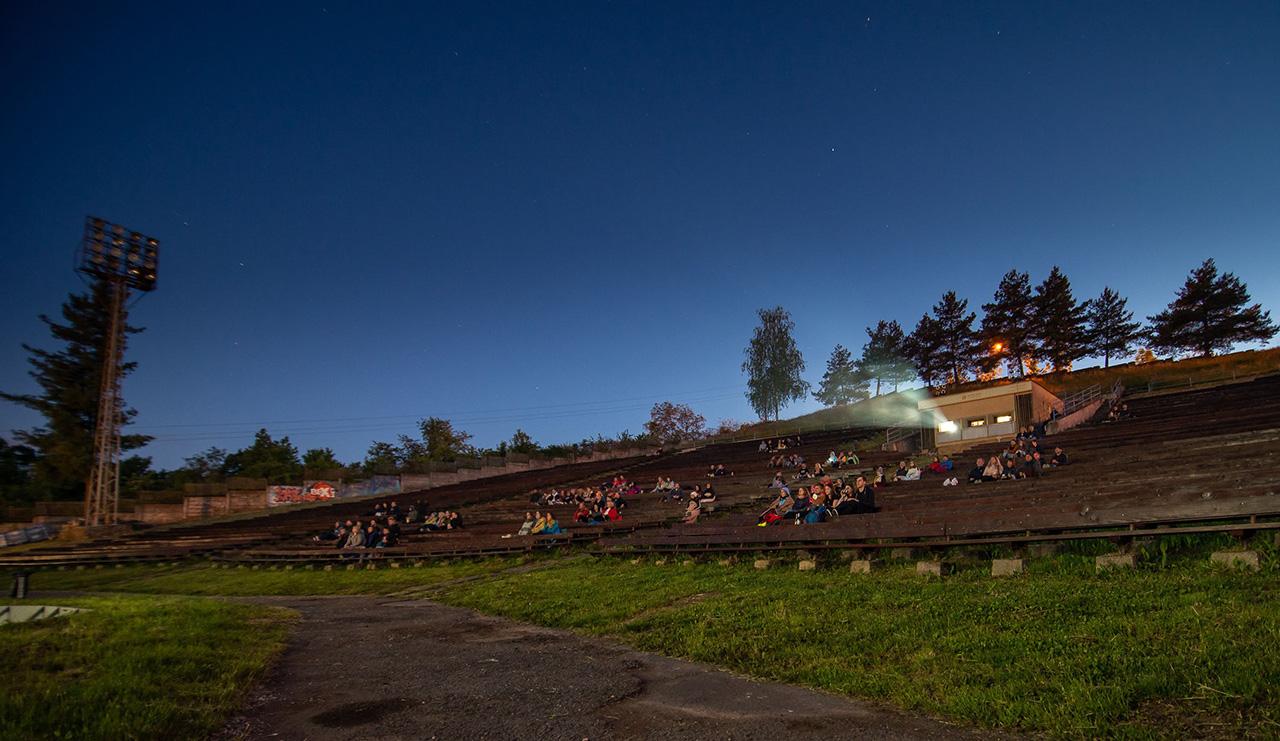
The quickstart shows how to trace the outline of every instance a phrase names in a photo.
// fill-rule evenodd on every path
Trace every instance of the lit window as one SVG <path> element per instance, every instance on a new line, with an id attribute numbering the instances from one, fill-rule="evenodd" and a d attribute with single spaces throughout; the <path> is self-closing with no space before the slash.
<path id="1" fill-rule="evenodd" d="M 967 421 L 967 426 L 970 428 L 976 428 L 984 426 L 986 422 L 985 418 L 975 418 Z"/>
<path id="2" fill-rule="evenodd" d="M 1012 415 L 1005 414 L 996 416 L 995 423 L 999 424 L 1011 422 L 1012 420 Z"/>
<path id="3" fill-rule="evenodd" d="M 938 426 L 939 432 L 946 433 L 953 433 L 957 431 L 957 426 L 955 422 L 949 420 L 941 422 Z"/>

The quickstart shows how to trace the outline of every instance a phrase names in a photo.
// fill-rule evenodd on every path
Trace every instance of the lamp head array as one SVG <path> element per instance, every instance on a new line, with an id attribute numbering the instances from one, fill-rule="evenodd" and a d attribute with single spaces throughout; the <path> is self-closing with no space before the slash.
<path id="1" fill-rule="evenodd" d="M 158 256 L 159 243 L 157 239 L 89 215 L 86 219 L 79 271 L 99 277 L 122 279 L 131 287 L 144 292 L 154 290 L 157 278 Z"/>

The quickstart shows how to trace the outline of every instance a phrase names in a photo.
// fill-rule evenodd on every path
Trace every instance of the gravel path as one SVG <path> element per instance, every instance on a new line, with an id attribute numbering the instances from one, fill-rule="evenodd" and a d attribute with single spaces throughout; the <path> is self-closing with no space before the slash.
<path id="1" fill-rule="evenodd" d="M 256 598 L 252 601 L 297 609 L 302 615 L 284 657 L 223 732 L 229 738 L 320 739 L 724 739 L 841 739 L 978 738 L 980 734 L 871 705 L 786 685 L 749 680 L 703 665 L 644 653 L 604 641 L 487 616 L 427 601 L 395 601 L 371 597 L 327 597 L 319 598 Z"/>

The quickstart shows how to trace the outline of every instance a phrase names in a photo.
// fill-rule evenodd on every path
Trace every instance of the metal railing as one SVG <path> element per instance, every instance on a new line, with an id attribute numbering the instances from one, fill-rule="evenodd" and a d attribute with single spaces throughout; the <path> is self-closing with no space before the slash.
<path id="1" fill-rule="evenodd" d="M 919 426 L 911 427 L 892 427 L 885 430 L 885 441 L 881 447 L 882 450 L 890 450 L 893 444 L 920 434 L 921 430 Z"/>
<path id="2" fill-rule="evenodd" d="M 1062 399 L 1064 407 L 1063 406 L 1062 416 L 1066 416 L 1082 408 L 1092 402 L 1098 399 L 1103 395 L 1101 385 L 1095 384 Z"/>

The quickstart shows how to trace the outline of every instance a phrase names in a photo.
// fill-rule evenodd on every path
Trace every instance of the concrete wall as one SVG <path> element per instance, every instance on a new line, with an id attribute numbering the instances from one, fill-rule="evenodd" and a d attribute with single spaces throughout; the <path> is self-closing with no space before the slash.
<path id="1" fill-rule="evenodd" d="M 653 453 L 657 449 L 641 448 L 607 452 L 596 452 L 591 455 L 574 459 L 560 458 L 546 460 L 532 459 L 526 461 L 508 460 L 505 465 L 486 465 L 480 468 L 460 468 L 455 472 L 437 472 L 426 474 L 401 474 L 401 491 L 407 493 L 474 480 L 577 463 L 627 458 Z"/>
<path id="2" fill-rule="evenodd" d="M 1073 428 L 1089 421 L 1109 399 L 1104 397 L 1094 400 L 1067 416 L 1050 422 L 1046 426 L 1046 434 L 1053 435 Z"/>
<path id="3" fill-rule="evenodd" d="M 153 503 L 141 502 L 136 505 L 132 518 L 142 523 L 154 525 L 174 523 L 183 520 L 185 516 L 185 508 L 184 503 Z"/>
<path id="4" fill-rule="evenodd" d="M 1062 401 L 1038 383 L 1029 380 L 958 394 L 947 395 L 919 401 L 918 405 L 923 418 L 935 428 L 935 448 L 944 452 L 960 449 L 976 442 L 1008 438 L 1017 433 L 1016 398 L 1025 394 L 1031 395 L 1032 418 L 1037 422 L 1047 421 L 1053 409 L 1062 409 Z M 955 429 L 943 430 L 952 423 Z"/>
<path id="5" fill-rule="evenodd" d="M 183 519 L 196 519 L 227 514 L 227 498 L 225 494 L 210 496 L 186 496 L 183 503 Z"/>
<path id="6" fill-rule="evenodd" d="M 239 512 L 268 508 L 268 496 L 266 490 L 262 489 L 240 490 L 228 490 L 226 496 L 227 502 L 226 509 L 230 512 Z"/>
<path id="7" fill-rule="evenodd" d="M 1033 420 L 1036 424 L 1047 421 L 1055 409 L 1061 412 L 1064 408 L 1063 401 L 1043 387 L 1038 384 L 1032 384 L 1032 392 Z"/>

